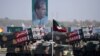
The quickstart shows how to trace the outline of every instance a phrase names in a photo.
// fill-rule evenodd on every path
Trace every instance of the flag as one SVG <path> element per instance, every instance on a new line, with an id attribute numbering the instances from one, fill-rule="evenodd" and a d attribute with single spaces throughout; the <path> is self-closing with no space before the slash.
<path id="1" fill-rule="evenodd" d="M 63 32 L 67 32 L 65 27 L 64 26 L 59 24 L 56 20 L 53 19 L 53 31 Z"/>

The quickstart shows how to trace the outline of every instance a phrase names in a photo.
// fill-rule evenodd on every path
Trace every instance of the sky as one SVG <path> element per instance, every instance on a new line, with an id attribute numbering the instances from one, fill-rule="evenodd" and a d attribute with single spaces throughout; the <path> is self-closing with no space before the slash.
<path id="1" fill-rule="evenodd" d="M 100 22 L 100 0 L 48 0 L 48 19 L 50 20 L 55 19 L 59 21 L 73 21 L 74 19 L 79 20 L 99 20 Z M 31 20 L 32 18 L 32 0 L 0 0 L 0 18 L 4 18 L 7 17 L 11 19 L 18 19 Z"/>

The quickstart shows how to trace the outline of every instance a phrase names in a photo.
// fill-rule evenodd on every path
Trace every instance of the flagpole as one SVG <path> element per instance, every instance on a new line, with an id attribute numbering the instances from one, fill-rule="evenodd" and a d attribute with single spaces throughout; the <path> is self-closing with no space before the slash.
<path id="1" fill-rule="evenodd" d="M 51 27 L 52 33 L 52 56 L 53 56 L 53 24 L 52 25 L 52 29 Z M 53 23 L 53 21 L 51 22 Z"/>

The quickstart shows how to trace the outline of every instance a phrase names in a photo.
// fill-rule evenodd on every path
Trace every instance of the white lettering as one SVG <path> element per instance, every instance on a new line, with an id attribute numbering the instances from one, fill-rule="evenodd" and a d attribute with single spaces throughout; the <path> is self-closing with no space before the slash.
<path id="1" fill-rule="evenodd" d="M 27 37 L 22 37 L 17 39 L 17 43 L 19 43 L 27 40 Z"/>
<path id="2" fill-rule="evenodd" d="M 16 36 L 17 38 L 23 35 L 27 35 L 27 31 L 26 30 L 21 32 L 16 33 Z"/>

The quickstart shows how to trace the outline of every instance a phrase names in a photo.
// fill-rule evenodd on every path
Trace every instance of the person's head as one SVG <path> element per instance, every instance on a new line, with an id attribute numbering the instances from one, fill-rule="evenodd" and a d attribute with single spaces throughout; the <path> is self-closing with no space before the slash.
<path id="1" fill-rule="evenodd" d="M 46 14 L 46 4 L 45 0 L 36 0 L 34 5 L 34 9 L 38 18 L 40 19 L 44 17 Z"/>

